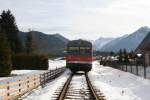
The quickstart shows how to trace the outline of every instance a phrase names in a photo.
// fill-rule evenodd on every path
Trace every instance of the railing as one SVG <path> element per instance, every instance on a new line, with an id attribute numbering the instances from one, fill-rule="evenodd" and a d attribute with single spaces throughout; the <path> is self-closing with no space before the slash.
<path id="1" fill-rule="evenodd" d="M 143 77 L 147 79 L 150 79 L 150 70 L 149 72 L 150 68 L 149 66 L 146 66 L 144 62 L 142 63 L 141 63 L 134 61 L 131 62 L 131 61 L 127 63 L 120 63 L 116 61 L 100 61 L 100 64 L 105 66 L 109 66 L 123 71 L 132 73 L 133 74 Z"/>
<path id="2" fill-rule="evenodd" d="M 65 67 L 61 67 L 63 68 L 54 69 L 56 70 L 51 70 L 47 71 L 42 74 L 37 75 L 23 76 L 22 76 L 23 78 L 18 80 L 3 82 L 5 83 L 0 84 L 0 100 L 13 100 L 18 98 L 28 92 L 40 86 L 42 86 L 42 87 L 48 82 L 53 79 L 57 77 L 63 72 L 65 71 Z"/>

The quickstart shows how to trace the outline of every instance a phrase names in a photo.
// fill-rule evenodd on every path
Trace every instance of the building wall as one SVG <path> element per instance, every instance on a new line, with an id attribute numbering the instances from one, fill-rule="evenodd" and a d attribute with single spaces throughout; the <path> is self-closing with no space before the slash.
<path id="1" fill-rule="evenodd" d="M 150 52 L 146 52 L 145 55 L 145 62 L 146 66 L 150 66 Z"/>

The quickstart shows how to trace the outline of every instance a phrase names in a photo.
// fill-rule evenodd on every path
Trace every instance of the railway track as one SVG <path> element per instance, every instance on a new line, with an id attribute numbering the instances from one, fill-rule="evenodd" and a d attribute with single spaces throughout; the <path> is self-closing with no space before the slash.
<path id="1" fill-rule="evenodd" d="M 89 78 L 87 74 L 76 75 L 72 74 L 67 80 L 64 85 L 60 90 L 59 88 L 59 92 L 57 91 L 56 95 L 57 93 L 57 95 L 55 99 L 58 100 L 106 100 L 102 93 L 97 89 L 95 89 L 91 83 Z"/>

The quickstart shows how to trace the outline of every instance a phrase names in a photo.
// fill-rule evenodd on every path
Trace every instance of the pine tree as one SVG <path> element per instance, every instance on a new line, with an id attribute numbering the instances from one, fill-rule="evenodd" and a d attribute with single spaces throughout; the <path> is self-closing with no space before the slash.
<path id="1" fill-rule="evenodd" d="M 115 54 L 112 50 L 110 53 L 110 56 L 113 56 Z"/>
<path id="2" fill-rule="evenodd" d="M 25 41 L 26 45 L 26 53 L 28 53 L 28 54 L 33 52 L 32 43 L 33 38 L 32 37 L 32 33 L 30 31 L 27 35 L 26 42 Z"/>
<path id="3" fill-rule="evenodd" d="M 19 31 L 15 21 L 15 17 L 12 15 L 10 10 L 6 10 L 8 11 L 3 11 L 0 17 L 1 30 L 2 29 L 4 33 L 5 34 L 6 34 L 7 39 L 11 49 L 13 53 L 18 53 L 22 51 L 22 47 L 21 42 L 18 35 Z"/>
<path id="4" fill-rule="evenodd" d="M 122 49 L 120 49 L 119 54 L 119 58 L 118 58 L 120 63 L 122 63 L 122 58 L 123 60 L 122 55 Z"/>
<path id="5" fill-rule="evenodd" d="M 127 63 L 129 62 L 128 55 L 126 50 L 125 48 L 123 52 L 124 56 L 124 62 Z"/>
<path id="6" fill-rule="evenodd" d="M 11 58 L 11 51 L 7 42 L 7 39 L 5 35 L 1 30 L 0 33 L 0 77 L 7 76 L 9 75 L 12 69 Z"/>
<path id="7" fill-rule="evenodd" d="M 32 53 L 36 54 L 37 52 L 37 48 L 38 48 L 35 38 L 34 33 L 33 35 L 34 31 L 33 30 L 29 30 L 29 31 L 26 38 L 25 45 L 26 49 L 26 53 L 29 53 L 27 54 Z"/>

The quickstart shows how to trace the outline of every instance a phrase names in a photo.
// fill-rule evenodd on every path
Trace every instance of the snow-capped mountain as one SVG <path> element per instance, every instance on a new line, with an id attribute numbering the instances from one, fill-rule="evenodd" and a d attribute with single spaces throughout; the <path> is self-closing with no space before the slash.
<path id="1" fill-rule="evenodd" d="M 114 39 L 115 38 L 106 38 L 100 37 L 100 38 L 96 40 L 93 42 L 94 48 L 94 50 L 98 51 L 106 44 Z"/>
<path id="2" fill-rule="evenodd" d="M 139 28 L 138 30 L 129 35 L 125 35 L 121 37 L 115 39 L 110 42 L 109 42 L 102 47 L 101 47 L 100 51 L 110 51 L 117 52 L 121 49 L 125 49 L 124 48 L 128 51 L 135 50 L 137 47 L 142 41 L 148 33 L 149 31 L 150 33 L 150 28 L 149 28 L 146 26 Z"/>

